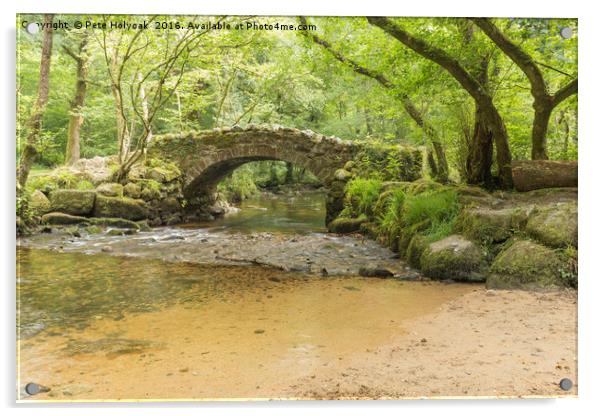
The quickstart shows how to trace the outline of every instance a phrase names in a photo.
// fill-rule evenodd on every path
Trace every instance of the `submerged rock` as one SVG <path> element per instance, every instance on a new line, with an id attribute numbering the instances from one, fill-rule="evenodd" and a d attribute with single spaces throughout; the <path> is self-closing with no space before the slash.
<path id="1" fill-rule="evenodd" d="M 148 210 L 144 201 L 125 197 L 109 197 L 98 195 L 94 207 L 94 216 L 99 217 L 118 217 L 130 220 L 141 220 L 148 217 Z"/>
<path id="2" fill-rule="evenodd" d="M 510 289 L 517 288 L 530 290 L 535 289 L 554 289 L 569 285 L 562 272 L 565 267 L 562 260 L 554 250 L 537 243 L 526 240 L 517 240 L 498 255 L 491 266 L 487 282 L 487 288 L 493 288 Z"/>
<path id="3" fill-rule="evenodd" d="M 534 214 L 530 217 L 525 229 L 532 237 L 549 246 L 555 247 L 578 246 L 578 211 L 576 202 L 561 202 L 536 209 Z"/>
<path id="4" fill-rule="evenodd" d="M 439 280 L 450 279 L 458 281 L 467 281 L 480 282 L 485 281 L 485 254 L 482 249 L 472 242 L 459 235 L 451 235 L 439 241 L 429 244 L 422 255 L 420 261 L 421 269 L 426 276 Z"/>
<path id="5" fill-rule="evenodd" d="M 360 276 L 367 277 L 373 277 L 384 278 L 393 277 L 395 274 L 388 269 L 384 267 L 376 266 L 368 266 L 364 267 L 361 267 L 358 272 Z"/>
<path id="6" fill-rule="evenodd" d="M 96 196 L 95 191 L 76 190 L 68 189 L 54 190 L 50 196 L 51 207 L 52 211 L 62 212 L 73 215 L 87 215 L 91 213 L 94 207 Z"/>
<path id="7" fill-rule="evenodd" d="M 138 223 L 122 218 L 89 218 L 89 223 L 100 226 L 130 229 L 134 229 L 136 230 L 140 229 L 140 225 Z"/>

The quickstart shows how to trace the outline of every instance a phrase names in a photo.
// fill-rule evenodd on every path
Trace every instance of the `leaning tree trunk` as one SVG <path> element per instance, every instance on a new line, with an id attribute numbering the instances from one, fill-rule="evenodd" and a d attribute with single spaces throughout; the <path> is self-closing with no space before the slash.
<path id="1" fill-rule="evenodd" d="M 53 14 L 44 15 L 44 27 L 42 45 L 42 50 L 40 68 L 40 77 L 38 86 L 37 99 L 31 116 L 28 123 L 28 133 L 25 145 L 22 150 L 17 171 L 18 183 L 22 189 L 27 181 L 30 170 L 37 156 L 37 151 L 36 146 L 39 140 L 39 137 L 43 115 L 48 101 L 49 89 L 49 74 L 51 61 L 53 34 L 52 24 L 53 18 Z"/>
<path id="2" fill-rule="evenodd" d="M 537 160 L 535 161 L 514 161 L 512 164 L 512 171 L 515 188 L 519 191 L 527 191 L 545 188 L 568 187 L 578 187 L 578 165 L 576 161 L 561 161 Z"/>
<path id="3" fill-rule="evenodd" d="M 72 165 L 80 159 L 80 132 L 84 119 L 82 111 L 85 101 L 87 85 L 88 67 L 88 63 L 89 59 L 86 52 L 87 40 L 87 34 L 84 34 L 79 46 L 78 54 L 71 52 L 68 48 L 64 47 L 68 54 L 75 59 L 77 67 L 76 75 L 77 73 L 75 96 L 71 103 L 71 108 L 68 127 L 68 133 L 65 157 L 65 164 Z"/>

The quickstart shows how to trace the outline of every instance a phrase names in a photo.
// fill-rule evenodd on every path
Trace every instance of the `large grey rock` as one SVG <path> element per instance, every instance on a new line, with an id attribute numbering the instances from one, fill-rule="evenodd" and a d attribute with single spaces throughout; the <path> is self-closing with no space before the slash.
<path id="1" fill-rule="evenodd" d="M 427 276 L 436 279 L 442 280 L 451 279 L 459 281 L 467 281 L 480 282 L 485 281 L 486 277 L 485 273 L 486 265 L 484 252 L 479 246 L 459 235 L 452 235 L 440 240 L 429 244 L 422 254 L 420 261 L 421 270 Z"/>
<path id="2" fill-rule="evenodd" d="M 536 211 L 529 219 L 526 226 L 526 230 L 532 237 L 549 246 L 553 247 L 578 246 L 578 211 L 576 202 L 560 202 L 539 208 Z"/>
<path id="3" fill-rule="evenodd" d="M 64 189 L 66 190 L 56 190 L 51 193 L 50 197 L 51 207 L 52 211 L 62 212 L 73 215 L 87 215 L 91 213 L 94 207 L 96 196 L 95 191 Z"/>
<path id="4" fill-rule="evenodd" d="M 144 201 L 125 197 L 106 197 L 98 194 L 94 207 L 94 217 L 116 217 L 123 218 L 134 221 L 144 219 L 148 217 L 148 209 Z"/>

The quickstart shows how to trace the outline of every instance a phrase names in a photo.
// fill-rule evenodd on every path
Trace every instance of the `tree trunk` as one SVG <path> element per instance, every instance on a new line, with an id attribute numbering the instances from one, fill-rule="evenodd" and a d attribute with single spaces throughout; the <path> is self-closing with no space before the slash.
<path id="1" fill-rule="evenodd" d="M 148 103 L 145 90 L 143 84 L 142 85 L 143 79 L 142 75 L 139 71 L 138 75 L 138 79 L 140 84 L 140 96 L 142 107 L 142 115 L 144 126 L 144 128 L 147 132 L 145 139 L 144 153 L 146 154 L 146 150 L 148 146 L 152 139 L 153 135 L 152 130 L 150 126 L 149 116 Z"/>
<path id="2" fill-rule="evenodd" d="M 514 161 L 512 165 L 512 169 L 515 188 L 519 191 L 527 191 L 545 188 L 568 187 L 578 187 L 578 165 L 576 161 L 561 161 L 537 160 L 535 161 Z"/>
<path id="3" fill-rule="evenodd" d="M 468 157 L 466 165 L 467 175 L 467 183 L 480 185 L 491 186 L 493 182 L 491 168 L 493 161 L 493 134 L 489 128 L 481 110 L 476 104 L 475 117 L 475 122 L 469 149 Z"/>
<path id="4" fill-rule="evenodd" d="M 129 152 L 130 144 L 130 133 L 123 113 L 122 112 L 122 101 L 119 86 L 115 84 L 114 80 L 112 80 L 111 89 L 115 102 L 115 112 L 117 128 L 118 153 L 119 163 L 122 164 L 125 160 Z M 111 73 L 116 75 L 118 69 L 117 55 L 118 51 L 116 47 L 111 57 Z"/>
<path id="5" fill-rule="evenodd" d="M 532 145 L 531 160 L 548 160 L 547 149 L 547 134 L 549 121 L 553 108 L 551 105 L 540 103 L 536 101 L 534 118 L 532 128 Z"/>
<path id="6" fill-rule="evenodd" d="M 52 23 L 53 19 L 53 14 L 46 14 L 44 17 L 44 23 L 40 69 L 40 75 L 37 94 L 37 99 L 30 118 L 28 122 L 28 133 L 25 145 L 22 149 L 17 172 L 18 183 L 22 189 L 27 181 L 30 170 L 37 156 L 37 151 L 36 146 L 38 143 L 43 115 L 48 101 L 49 89 L 49 74 L 51 62 L 53 35 Z"/>
<path id="7" fill-rule="evenodd" d="M 88 65 L 89 58 L 86 53 L 88 38 L 85 32 L 79 46 L 77 55 L 65 47 L 65 50 L 75 59 L 77 67 L 76 76 L 77 74 L 75 96 L 71 103 L 71 107 L 69 119 L 67 142 L 65 156 L 65 164 L 72 165 L 80 159 L 80 132 L 84 119 L 82 111 L 85 101 L 87 85 Z"/>

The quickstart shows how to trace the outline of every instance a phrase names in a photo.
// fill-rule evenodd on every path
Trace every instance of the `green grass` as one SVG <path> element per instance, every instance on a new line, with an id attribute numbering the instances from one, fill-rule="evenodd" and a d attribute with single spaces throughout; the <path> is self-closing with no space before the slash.
<path id="1" fill-rule="evenodd" d="M 383 234 L 388 236 L 399 235 L 400 232 L 403 226 L 402 215 L 402 211 L 406 196 L 405 192 L 402 189 L 398 188 L 392 191 L 388 199 L 387 207 L 382 217 L 378 219 L 379 231 Z"/>
<path id="2" fill-rule="evenodd" d="M 375 179 L 369 179 L 357 178 L 348 182 L 345 189 L 345 197 L 346 213 L 353 217 L 357 217 L 362 214 L 364 214 L 369 217 L 372 217 L 373 213 L 373 209 L 379 197 L 382 186 L 382 181 Z"/>
<path id="3" fill-rule="evenodd" d="M 459 211 L 459 206 L 456 193 L 452 190 L 446 190 L 425 192 L 417 195 L 407 197 L 404 204 L 402 212 L 402 219 L 404 226 L 408 227 L 425 220 L 429 220 L 431 225 L 428 229 L 423 232 L 428 241 L 436 241 L 452 233 L 452 225 Z"/>

